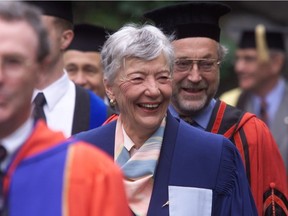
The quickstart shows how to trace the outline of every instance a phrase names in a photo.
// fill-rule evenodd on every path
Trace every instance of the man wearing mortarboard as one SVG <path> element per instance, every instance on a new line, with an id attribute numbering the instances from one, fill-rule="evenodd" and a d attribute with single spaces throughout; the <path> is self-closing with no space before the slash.
<path id="1" fill-rule="evenodd" d="M 287 107 L 288 103 L 288 85 L 282 74 L 285 62 L 285 42 L 283 33 L 278 29 L 266 29 L 264 25 L 258 25 L 256 26 L 255 30 L 243 30 L 236 53 L 235 70 L 238 77 L 239 89 L 243 90 L 236 100 L 236 107 L 249 112 L 255 113 L 259 118 L 263 119 L 269 127 L 274 137 L 286 166 L 286 172 L 288 172 L 288 111 Z M 231 97 L 231 93 L 227 92 L 223 97 Z"/>
<path id="2" fill-rule="evenodd" d="M 82 23 L 74 26 L 74 37 L 71 43 L 67 49 L 64 54 L 64 65 L 70 79 L 77 84 L 87 89 L 91 90 L 100 97 L 108 104 L 108 99 L 106 95 L 104 86 L 103 81 L 103 70 L 100 56 L 100 52 L 103 45 L 106 40 L 107 34 L 113 31 L 106 28 L 86 23 Z"/>
<path id="3" fill-rule="evenodd" d="M 250 184 L 252 193 L 256 203 L 259 215 L 271 215 L 276 212 L 276 215 L 286 215 L 287 211 L 287 178 L 284 164 L 276 144 L 271 133 L 265 124 L 254 115 L 250 113 L 239 110 L 224 103 L 214 98 L 218 88 L 220 76 L 220 67 L 226 53 L 227 49 L 219 43 L 220 39 L 220 31 L 219 20 L 221 16 L 231 11 L 227 6 L 216 2 L 192 2 L 183 4 L 173 5 L 158 9 L 145 13 L 144 16 L 154 21 L 157 26 L 161 28 L 167 33 L 175 32 L 176 38 L 173 42 L 176 60 L 174 65 L 173 86 L 173 94 L 171 102 L 170 110 L 176 118 L 181 118 L 202 130 L 211 132 L 221 134 L 228 138 L 235 144 L 239 151 L 246 169 L 247 178 Z"/>
<path id="4" fill-rule="evenodd" d="M 48 30 L 51 49 L 50 55 L 48 56 L 49 66 L 39 73 L 40 75 L 33 97 L 33 101 L 39 98 L 35 95 L 44 95 L 44 101 L 41 108 L 46 120 L 47 125 L 52 129 L 63 131 L 67 138 L 76 133 L 97 127 L 101 125 L 109 115 L 108 109 L 110 109 L 101 98 L 96 95 L 91 91 L 88 91 L 80 86 L 74 84 L 69 78 L 64 69 L 63 55 L 65 50 L 69 45 L 74 37 L 73 28 L 73 19 L 72 2 L 68 1 L 29 1 L 28 3 L 38 7 L 42 10 L 43 14 L 42 19 Z M 35 118 L 38 118 L 36 111 L 35 113 Z M 38 108 L 37 102 L 35 106 Z"/>

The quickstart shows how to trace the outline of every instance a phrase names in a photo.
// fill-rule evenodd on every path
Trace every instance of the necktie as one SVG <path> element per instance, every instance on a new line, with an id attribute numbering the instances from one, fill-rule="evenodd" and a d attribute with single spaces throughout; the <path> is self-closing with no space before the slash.
<path id="1" fill-rule="evenodd" d="M 44 112 L 43 107 L 46 103 L 46 100 L 44 94 L 41 92 L 40 94 L 39 92 L 33 102 L 34 104 L 34 112 L 33 110 L 34 117 L 36 120 L 40 119 L 40 118 L 44 120 L 45 121 L 46 121 L 46 117 Z"/>
<path id="2" fill-rule="evenodd" d="M 264 98 L 261 99 L 260 110 L 260 116 L 259 116 L 262 121 L 266 123 L 267 126 L 268 124 L 268 119 L 267 108 L 267 104 Z"/>
<path id="3" fill-rule="evenodd" d="M 5 204 L 4 199 L 3 182 L 4 176 L 5 174 L 3 170 L 1 168 L 0 171 L 0 214 L 1 216 L 4 215 Z M 1 144 L 0 147 L 0 166 L 1 164 L 4 160 L 7 155 L 7 151 L 6 150 Z"/>
<path id="4" fill-rule="evenodd" d="M 179 117 L 187 123 L 193 126 L 195 126 L 195 122 L 191 116 L 184 116 L 180 115 Z"/>

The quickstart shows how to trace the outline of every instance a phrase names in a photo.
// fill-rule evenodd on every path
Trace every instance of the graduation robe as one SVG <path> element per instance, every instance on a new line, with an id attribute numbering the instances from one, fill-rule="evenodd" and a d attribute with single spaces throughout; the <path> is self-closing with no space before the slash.
<path id="1" fill-rule="evenodd" d="M 104 215 L 108 216 L 119 215 L 130 215 L 130 211 L 127 203 L 123 184 L 121 171 L 108 156 L 93 146 L 89 144 L 71 139 L 65 140 L 63 134 L 54 132 L 48 129 L 41 120 L 36 125 L 32 134 L 16 154 L 9 167 L 4 179 L 4 189 L 6 196 L 9 216 L 93 216 Z"/>
<path id="2" fill-rule="evenodd" d="M 281 101 L 278 108 L 275 113 L 274 120 L 269 123 L 269 127 L 278 146 L 283 159 L 286 167 L 286 176 L 288 173 L 288 108 L 287 110 L 288 102 L 288 83 L 286 80 L 285 82 L 285 87 L 283 97 L 281 97 Z M 236 107 L 242 110 L 253 113 L 254 109 L 252 101 L 252 93 L 244 91 L 243 91 L 239 97 L 238 101 L 237 102 Z"/>
<path id="3" fill-rule="evenodd" d="M 159 159 L 154 178 L 154 184 L 150 203 L 148 211 L 148 216 L 199 215 L 203 216 L 210 215 L 218 216 L 243 215 L 257 215 L 256 207 L 253 200 L 240 156 L 234 145 L 227 139 L 222 136 L 209 133 L 191 127 L 181 120 L 179 123 L 168 111 L 164 136 Z M 96 145 L 114 157 L 114 149 L 116 120 L 98 128 L 75 135 L 78 139 L 88 141 Z"/>
<path id="4" fill-rule="evenodd" d="M 287 178 L 284 164 L 279 152 L 277 145 L 268 127 L 253 114 L 241 111 L 218 100 L 217 101 L 208 125 L 207 131 L 214 133 L 221 134 L 230 139 L 236 146 L 240 153 L 246 169 L 246 173 L 257 208 L 259 215 L 273 215 L 273 208 L 275 208 L 275 215 L 288 215 L 287 190 Z"/>
<path id="5" fill-rule="evenodd" d="M 101 98 L 91 91 L 87 90 L 80 86 L 76 85 L 75 84 L 76 90 L 75 108 L 74 112 L 72 128 L 72 135 L 80 132 L 95 128 L 102 125 L 105 120 L 114 112 L 109 106 L 107 106 Z"/>

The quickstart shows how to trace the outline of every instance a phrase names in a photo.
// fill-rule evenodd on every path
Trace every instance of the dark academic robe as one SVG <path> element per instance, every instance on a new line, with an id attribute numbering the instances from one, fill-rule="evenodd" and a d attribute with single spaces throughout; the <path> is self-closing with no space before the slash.
<path id="1" fill-rule="evenodd" d="M 151 199 L 148 211 L 148 216 L 199 215 L 203 216 L 210 215 L 218 216 L 245 215 L 257 215 L 256 208 L 249 187 L 240 155 L 234 145 L 227 139 L 222 136 L 208 133 L 192 127 L 182 121 L 179 122 L 168 112 L 164 136 L 159 159 L 154 178 L 154 185 Z M 96 145 L 114 157 L 114 149 L 116 121 L 112 121 L 111 123 L 89 131 L 76 134 L 76 138 L 84 140 Z"/>
<path id="2" fill-rule="evenodd" d="M 253 114 L 241 111 L 218 100 L 217 101 L 208 125 L 207 131 L 214 133 L 221 134 L 230 139 L 236 146 L 240 153 L 246 169 L 246 173 L 257 208 L 259 215 L 272 215 L 273 209 L 275 209 L 277 215 L 288 215 L 287 188 L 287 178 L 283 161 L 281 157 L 274 139 L 271 133 L 265 124 L 261 121 Z"/>
<path id="3" fill-rule="evenodd" d="M 73 120 L 72 131 L 72 135 L 80 132 L 95 128 L 102 125 L 105 120 L 113 113 L 112 109 L 104 103 L 104 102 L 101 98 L 91 91 L 89 91 L 75 84 L 76 88 L 76 97 L 74 115 Z"/>

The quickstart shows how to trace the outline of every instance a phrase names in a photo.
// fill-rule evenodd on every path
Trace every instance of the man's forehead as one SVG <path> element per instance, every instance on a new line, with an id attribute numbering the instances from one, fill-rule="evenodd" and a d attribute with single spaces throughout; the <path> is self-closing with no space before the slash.
<path id="1" fill-rule="evenodd" d="M 18 21 L 6 21 L 2 19 L 0 19 L 0 29 L 5 29 L 5 31 L 0 31 L 0 44 L 1 50 L 6 52 L 7 53 L 17 53 L 25 55 L 32 56 L 34 52 L 35 56 L 36 54 L 38 43 L 38 38 L 33 28 L 26 22 L 22 20 Z"/>
<path id="2" fill-rule="evenodd" d="M 19 40 L 24 39 L 22 40 L 29 39 L 29 43 L 30 42 L 34 40 L 30 40 L 31 37 L 37 39 L 36 33 L 33 28 L 30 24 L 23 20 L 13 20 L 11 21 L 3 19 L 0 18 L 0 29 L 5 29 L 5 31 L 0 31 L 0 36 L 6 36 L 11 39 L 14 38 Z M 26 29 L 25 30 L 25 31 L 22 30 Z"/>
<path id="3" fill-rule="evenodd" d="M 244 49 L 238 49 L 236 50 L 236 54 L 241 55 L 257 55 L 257 50 L 253 48 L 248 48 Z"/>
<path id="4" fill-rule="evenodd" d="M 213 43 L 217 44 L 219 42 L 216 42 L 216 41 L 212 39 L 207 37 L 203 37 L 199 36 L 200 37 L 188 37 L 174 40 L 172 43 L 177 42 L 191 42 L 200 41 Z"/>
<path id="5" fill-rule="evenodd" d="M 199 37 L 195 38 L 186 38 L 179 40 L 173 42 L 172 45 L 173 44 L 176 56 L 181 55 L 193 54 L 197 53 L 205 55 L 214 55 L 218 53 L 218 43 L 215 41 L 209 38 Z"/>

